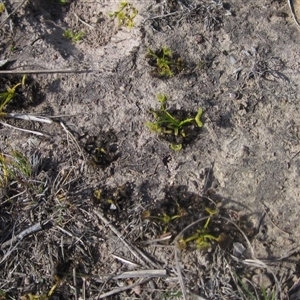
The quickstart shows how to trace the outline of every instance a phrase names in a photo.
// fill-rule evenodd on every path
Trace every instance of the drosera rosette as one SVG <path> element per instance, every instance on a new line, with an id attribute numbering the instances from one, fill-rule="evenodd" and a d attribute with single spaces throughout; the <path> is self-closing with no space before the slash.
<path id="1" fill-rule="evenodd" d="M 202 108 L 199 108 L 195 116 L 193 118 L 192 114 L 183 110 L 174 110 L 172 111 L 167 108 L 167 103 L 168 97 L 164 94 L 158 94 L 157 98 L 160 103 L 160 109 L 156 110 L 151 109 L 150 112 L 152 113 L 155 120 L 152 122 L 150 121 L 146 122 L 146 126 L 153 132 L 157 133 L 161 138 L 169 142 L 171 149 L 177 151 L 181 150 L 183 146 L 193 141 L 198 133 L 199 129 L 204 126 L 203 125 L 201 118 L 203 112 Z"/>

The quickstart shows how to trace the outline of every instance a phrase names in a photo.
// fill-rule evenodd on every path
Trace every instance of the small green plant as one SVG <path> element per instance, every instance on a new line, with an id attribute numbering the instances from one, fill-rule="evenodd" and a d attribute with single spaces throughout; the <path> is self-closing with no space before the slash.
<path id="1" fill-rule="evenodd" d="M 26 178 L 26 179 L 30 177 L 32 173 L 32 168 L 30 163 L 26 157 L 20 152 L 15 150 L 11 150 L 9 154 L 0 153 L 0 187 L 6 187 L 9 182 L 13 180 L 17 180 Z"/>
<path id="2" fill-rule="evenodd" d="M 152 131 L 159 134 L 164 136 L 169 135 L 173 135 L 175 138 L 179 136 L 182 138 L 185 138 L 187 134 L 185 129 L 187 126 L 195 124 L 198 128 L 203 126 L 203 123 L 201 121 L 202 110 L 200 107 L 195 117 L 191 118 L 187 118 L 181 119 L 177 118 L 174 114 L 167 110 L 167 106 L 166 104 L 168 99 L 166 95 L 162 94 L 158 94 L 157 97 L 158 101 L 162 104 L 159 110 L 151 110 L 155 119 L 155 122 L 146 122 L 146 126 Z M 171 148 L 176 151 L 181 150 L 182 148 L 182 143 L 171 143 Z"/>
<path id="3" fill-rule="evenodd" d="M 5 11 L 5 7 L 4 3 L 1 2 L 0 5 L 0 14 L 1 14 Z"/>
<path id="4" fill-rule="evenodd" d="M 218 242 L 222 240 L 222 235 L 221 235 L 217 237 L 210 233 L 209 225 L 211 220 L 211 216 L 217 214 L 217 210 L 213 210 L 208 208 L 205 208 L 205 210 L 209 215 L 203 228 L 196 230 L 196 232 L 190 236 L 184 239 L 185 238 L 180 238 L 178 242 L 178 246 L 181 250 L 186 248 L 188 243 L 193 242 L 195 242 L 196 248 L 197 249 L 206 249 L 210 247 L 212 241 L 216 241 Z"/>
<path id="5" fill-rule="evenodd" d="M 239 274 L 234 273 L 234 275 L 237 281 L 238 285 L 241 290 L 245 295 L 247 299 L 252 300 L 262 299 L 263 300 L 273 300 L 277 299 L 276 296 L 276 291 L 274 290 L 269 291 L 263 286 L 258 286 L 252 282 L 247 279 L 248 280 L 243 280 Z"/>
<path id="6" fill-rule="evenodd" d="M 276 292 L 274 291 L 268 292 L 266 288 L 264 287 L 261 288 L 262 298 L 264 300 L 276 300 Z"/>
<path id="7" fill-rule="evenodd" d="M 0 118 L 3 118 L 7 116 L 7 114 L 5 111 L 6 106 L 9 104 L 16 95 L 16 91 L 18 87 L 22 85 L 23 87 L 25 84 L 26 76 L 24 75 L 21 82 L 18 83 L 12 87 L 8 87 L 6 91 L 4 92 L 0 92 Z"/>
<path id="8" fill-rule="evenodd" d="M 126 1 L 121 1 L 119 7 L 119 8 L 117 11 L 109 13 L 109 17 L 110 17 L 114 18 L 118 20 L 118 26 L 127 26 L 125 27 L 130 28 L 134 27 L 134 20 L 138 13 L 138 10 L 131 5 L 131 4 Z"/>
<path id="9" fill-rule="evenodd" d="M 58 0 L 59 4 L 62 6 L 64 6 L 70 4 L 70 0 Z"/>
<path id="10" fill-rule="evenodd" d="M 158 221 L 163 224 L 164 224 L 163 234 L 165 234 L 167 231 L 171 222 L 177 219 L 187 215 L 187 212 L 183 209 L 177 204 L 176 207 L 176 214 L 172 215 L 169 215 L 164 212 L 161 213 L 157 215 L 152 215 L 150 211 L 148 210 L 143 212 L 142 217 L 144 219 L 152 220 L 154 221 Z"/>
<path id="11" fill-rule="evenodd" d="M 159 76 L 164 77 L 171 77 L 182 71 L 184 67 L 184 63 L 182 59 L 176 55 L 173 54 L 171 50 L 167 47 L 162 47 L 162 48 L 155 51 L 154 51 L 149 48 L 148 48 L 146 57 L 149 59 L 149 64 L 157 69 L 154 73 L 154 75 L 158 74 Z"/>
<path id="12" fill-rule="evenodd" d="M 64 35 L 65 38 L 72 40 L 72 42 L 76 43 L 77 42 L 81 41 L 85 35 L 85 33 L 83 32 L 75 32 L 68 29 L 66 30 L 65 30 L 63 35 Z"/>

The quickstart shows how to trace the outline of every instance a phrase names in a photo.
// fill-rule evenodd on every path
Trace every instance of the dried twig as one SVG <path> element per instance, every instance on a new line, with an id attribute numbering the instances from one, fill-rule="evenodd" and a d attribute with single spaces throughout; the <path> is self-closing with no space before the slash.
<path id="1" fill-rule="evenodd" d="M 21 241 L 22 240 L 27 236 L 32 234 L 38 231 L 42 230 L 42 226 L 40 222 L 39 222 L 24 230 L 17 235 L 12 238 L 9 240 L 5 242 L 1 245 L 1 249 L 5 249 L 5 248 L 10 246 L 17 241 Z"/>
<path id="2" fill-rule="evenodd" d="M 8 15 L 2 22 L 0 25 L 1 29 L 3 26 L 6 22 L 12 15 L 16 13 L 16 11 L 28 0 L 23 0 L 13 11 L 9 14 Z"/>
<path id="3" fill-rule="evenodd" d="M 67 69 L 51 69 L 45 70 L 42 69 L 38 70 L 0 70 L 0 74 L 42 74 L 69 73 L 87 73 L 98 72 L 101 70 L 85 70 Z"/>
<path id="4" fill-rule="evenodd" d="M 288 1 L 294 20 L 299 27 L 300 25 L 300 23 L 298 18 L 299 10 L 299 4 L 298 4 L 299 2 L 295 0 L 288 0 Z"/>
<path id="5" fill-rule="evenodd" d="M 136 263 L 129 260 L 125 258 L 118 255 L 112 254 L 113 257 L 122 262 L 132 266 L 135 267 L 140 267 L 140 265 L 136 264 Z"/>
<path id="6" fill-rule="evenodd" d="M 58 225 L 55 226 L 62 232 L 73 238 L 77 240 L 77 242 L 79 242 L 84 246 L 85 246 L 84 242 L 79 238 L 71 233 L 71 232 L 68 231 Z"/>
<path id="7" fill-rule="evenodd" d="M 76 268 L 73 268 L 73 279 L 74 289 L 75 293 L 74 294 L 75 300 L 78 300 L 77 286 L 76 273 Z"/>
<path id="8" fill-rule="evenodd" d="M 177 246 L 174 247 L 175 253 L 175 262 L 177 273 L 178 278 L 179 280 L 180 286 L 182 293 L 183 299 L 186 300 L 187 298 L 187 294 L 186 289 L 182 275 L 180 266 L 179 261 L 179 255 L 180 251 Z"/>
<path id="9" fill-rule="evenodd" d="M 190 224 L 186 227 L 175 237 L 174 241 L 175 247 L 174 245 L 175 253 L 175 262 L 177 273 L 179 280 L 183 298 L 185 300 L 187 299 L 187 294 L 181 271 L 180 265 L 179 262 L 180 249 L 177 246 L 178 240 L 182 237 L 183 233 L 193 226 L 200 222 L 205 220 L 209 218 L 208 215 L 207 217 L 203 217 L 197 220 Z"/>
<path id="10" fill-rule="evenodd" d="M 131 289 L 137 286 L 145 283 L 151 280 L 153 278 L 144 278 L 146 279 L 139 280 L 136 282 L 132 284 L 122 287 L 117 288 L 113 290 L 100 295 L 97 299 L 102 299 L 112 295 L 117 294 L 123 291 Z"/>
<path id="11" fill-rule="evenodd" d="M 26 114 L 14 113 L 7 113 L 3 116 L 6 118 L 20 119 L 28 121 L 32 121 L 45 123 L 49 124 L 53 123 L 53 119 L 52 121 L 50 118 L 39 116 L 30 115 Z"/>
<path id="12" fill-rule="evenodd" d="M 159 268 L 159 265 L 154 262 L 148 257 L 138 248 L 133 245 L 131 245 L 125 241 L 121 233 L 99 212 L 95 211 L 95 213 L 100 220 L 107 226 L 109 227 L 111 231 L 115 233 L 117 236 L 124 244 L 137 259 L 144 265 L 145 265 L 145 261 L 146 262 L 153 267 L 158 268 Z"/>
<path id="13" fill-rule="evenodd" d="M 82 282 L 83 280 L 82 285 L 82 299 L 85 300 L 86 300 L 86 281 L 85 277 L 82 277 Z"/>
<path id="14" fill-rule="evenodd" d="M 50 137 L 50 136 L 44 133 L 36 131 L 30 130 L 25 129 L 14 126 L 4 122 L 0 122 L 0 124 L 6 127 L 7 127 L 21 131 L 34 134 L 40 136 L 45 136 Z"/>
<path id="15" fill-rule="evenodd" d="M 95 27 L 89 24 L 84 21 L 75 13 L 73 13 L 74 15 L 78 20 L 79 21 L 83 24 L 92 29 L 95 29 Z"/>
<path id="16" fill-rule="evenodd" d="M 138 278 L 145 277 L 164 277 L 168 274 L 167 273 L 165 269 L 160 269 L 156 270 L 146 270 L 130 271 L 124 272 L 120 274 L 113 277 L 111 278 L 114 279 L 122 279 L 131 278 L 135 278 L 140 277 Z"/>

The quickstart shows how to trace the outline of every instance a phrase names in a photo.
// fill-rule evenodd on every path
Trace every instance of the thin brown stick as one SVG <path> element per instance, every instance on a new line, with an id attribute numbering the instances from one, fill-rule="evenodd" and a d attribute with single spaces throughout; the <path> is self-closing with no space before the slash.
<path id="1" fill-rule="evenodd" d="M 73 278 L 74 290 L 75 294 L 74 292 L 75 296 L 74 294 L 75 297 L 75 300 L 78 300 L 77 286 L 76 273 L 76 268 L 73 268 Z"/>
<path id="2" fill-rule="evenodd" d="M 82 285 L 82 296 L 83 300 L 86 300 L 86 281 L 85 277 L 82 277 L 82 282 L 83 280 Z"/>
<path id="3" fill-rule="evenodd" d="M 21 241 L 22 240 L 27 236 L 32 234 L 38 231 L 42 230 L 42 226 L 40 222 L 39 222 L 24 230 L 17 235 L 13 237 L 9 240 L 5 242 L 1 245 L 1 249 L 5 249 L 5 248 L 10 246 L 17 241 Z"/>
<path id="4" fill-rule="evenodd" d="M 89 24 L 84 21 L 75 13 L 73 13 L 74 15 L 78 20 L 79 21 L 83 24 L 92 29 L 95 29 L 95 27 Z"/>
<path id="5" fill-rule="evenodd" d="M 112 254 L 112 258 L 113 257 L 122 262 L 134 267 L 139 267 L 141 266 L 136 263 L 132 261 L 118 255 Z"/>
<path id="6" fill-rule="evenodd" d="M 28 0 L 23 0 L 13 11 L 9 14 L 8 15 L 2 22 L 0 25 L 1 29 L 3 26 L 6 22 L 12 15 L 16 13 L 16 11 Z"/>
<path id="7" fill-rule="evenodd" d="M 130 251 L 144 266 L 146 262 L 153 267 L 158 268 L 160 268 L 160 266 L 151 260 L 138 248 L 133 245 L 131 245 L 125 241 L 121 233 L 99 212 L 95 211 L 96 216 L 107 226 L 108 226 L 113 233 L 117 236 Z"/>
<path id="8" fill-rule="evenodd" d="M 164 277 L 168 274 L 167 273 L 165 269 L 160 269 L 156 270 L 145 270 L 131 271 L 127 271 L 120 274 L 112 277 L 112 279 L 123 279 L 132 278 L 151 277 Z"/>
<path id="9" fill-rule="evenodd" d="M 175 264 L 177 272 L 177 275 L 179 280 L 180 286 L 182 293 L 183 299 L 186 300 L 187 298 L 187 294 L 186 289 L 182 275 L 180 266 L 179 261 L 179 255 L 180 251 L 177 246 L 174 246 L 175 256 Z"/>
<path id="10" fill-rule="evenodd" d="M 294 3 L 295 3 L 298 1 L 288 0 L 288 3 L 293 16 L 293 18 L 297 25 L 300 26 L 299 20 L 298 19 L 298 15 L 297 17 L 296 12 L 294 7 Z"/>
<path id="11" fill-rule="evenodd" d="M 101 70 L 85 70 L 67 69 L 51 69 L 45 70 L 39 69 L 41 70 L 0 70 L 0 74 L 46 74 L 65 73 L 87 73 L 98 72 Z"/>
<path id="12" fill-rule="evenodd" d="M 137 286 L 145 283 L 151 280 L 153 278 L 145 278 L 145 279 L 138 281 L 130 285 L 129 285 L 122 287 L 117 288 L 111 291 L 105 293 L 101 295 L 100 295 L 98 299 L 102 299 L 112 295 L 120 293 L 120 292 L 128 290 L 133 288 Z"/>
<path id="13" fill-rule="evenodd" d="M 40 136 L 45 136 L 50 137 L 50 136 L 44 133 L 36 131 L 30 130 L 25 129 L 14 126 L 4 122 L 0 122 L 0 124 L 6 127 L 7 127 L 17 130 L 24 132 L 30 133 Z"/>
<path id="14" fill-rule="evenodd" d="M 179 262 L 179 258 L 180 250 L 177 246 L 178 241 L 185 231 L 187 230 L 198 223 L 205 220 L 209 218 L 209 216 L 207 216 L 199 219 L 190 224 L 186 227 L 175 237 L 174 241 L 175 259 L 175 263 L 178 277 L 183 298 L 185 300 L 187 299 L 187 294 L 184 282 L 182 275 L 180 266 Z"/>

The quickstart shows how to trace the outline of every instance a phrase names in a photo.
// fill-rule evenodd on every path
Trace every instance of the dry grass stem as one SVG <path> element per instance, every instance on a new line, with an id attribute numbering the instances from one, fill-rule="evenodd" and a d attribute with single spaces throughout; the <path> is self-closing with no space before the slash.
<path id="1" fill-rule="evenodd" d="M 119 293 L 124 291 L 129 290 L 135 287 L 146 283 L 152 279 L 153 278 L 144 278 L 146 279 L 138 280 L 134 283 L 126 286 L 117 288 L 113 290 L 100 295 L 98 298 L 98 299 L 102 299 Z"/>
<path id="2" fill-rule="evenodd" d="M 7 20 L 19 10 L 23 5 L 24 4 L 28 1 L 26 0 L 22 0 L 24 1 L 21 1 L 19 5 L 10 13 L 8 15 L 2 22 L 0 25 L 1 29 L 3 27 Z"/>
<path id="3" fill-rule="evenodd" d="M 115 254 L 111 254 L 112 256 L 113 257 L 118 260 L 122 262 L 123 263 L 127 264 L 134 267 L 140 267 L 140 265 L 125 258 Z"/>
<path id="4" fill-rule="evenodd" d="M 75 74 L 81 73 L 85 73 L 100 72 L 100 70 L 85 70 L 67 69 L 60 69 L 42 70 L 44 69 L 37 70 L 31 69 L 33 70 L 0 70 L 0 74 L 47 74 L 66 73 L 77 73 Z"/>
<path id="5" fill-rule="evenodd" d="M 114 279 L 120 279 L 135 278 L 140 277 L 138 278 L 147 277 L 163 277 L 167 276 L 167 273 L 165 269 L 161 269 L 157 270 L 144 270 L 132 271 L 124 272 L 119 275 L 112 277 Z"/>
<path id="6" fill-rule="evenodd" d="M 41 230 L 42 230 L 42 226 L 40 222 L 39 222 L 24 230 L 17 235 L 12 238 L 1 245 L 1 249 L 5 249 L 5 248 L 10 246 L 17 241 L 22 241 L 25 237 Z"/>
<path id="7" fill-rule="evenodd" d="M 20 131 L 29 133 L 34 134 L 40 136 L 45 136 L 50 137 L 50 136 L 44 133 L 39 132 L 37 131 L 29 130 L 17 127 L 14 126 L 4 122 L 0 122 L 0 124 L 6 127 L 7 127 Z"/>
<path id="8" fill-rule="evenodd" d="M 40 116 L 35 116 L 26 114 L 14 113 L 7 113 L 5 116 L 5 118 L 22 119 L 22 120 L 31 121 L 40 122 L 50 124 L 54 123 L 52 122 L 54 121 L 49 118 Z"/>
<path id="9" fill-rule="evenodd" d="M 75 13 L 72 14 L 77 18 L 78 22 L 79 21 L 86 26 L 92 29 L 95 29 L 95 27 L 89 24 L 84 21 Z"/>
<path id="10" fill-rule="evenodd" d="M 159 265 L 154 262 L 148 257 L 139 249 L 133 245 L 131 245 L 128 243 L 123 239 L 123 235 L 103 216 L 100 212 L 96 211 L 95 212 L 96 216 L 107 226 L 108 226 L 113 233 L 117 236 L 130 251 L 139 261 L 144 267 L 147 264 L 151 265 L 152 267 L 159 268 Z"/>
<path id="11" fill-rule="evenodd" d="M 73 268 L 73 278 L 74 290 L 74 294 L 75 300 L 78 300 L 77 286 L 76 273 L 76 268 Z"/>

